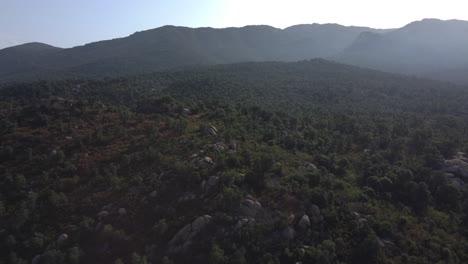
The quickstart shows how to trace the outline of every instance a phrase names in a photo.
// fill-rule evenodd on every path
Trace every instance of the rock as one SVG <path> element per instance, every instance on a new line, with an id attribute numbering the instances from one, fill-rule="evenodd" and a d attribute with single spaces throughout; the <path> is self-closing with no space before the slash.
<path id="1" fill-rule="evenodd" d="M 460 177 L 467 178 L 468 180 L 468 163 L 464 161 L 461 159 L 453 159 L 451 160 L 445 160 L 443 170 L 446 172 L 452 173 Z"/>
<path id="2" fill-rule="evenodd" d="M 216 143 L 211 147 L 215 150 L 220 152 L 226 150 L 227 148 L 224 144 L 223 142 L 218 142 Z"/>
<path id="3" fill-rule="evenodd" d="M 262 208 L 260 203 L 250 199 L 244 199 L 242 202 L 239 210 L 241 215 L 242 215 L 250 217 L 254 217 L 260 212 Z"/>
<path id="4" fill-rule="evenodd" d="M 232 151 L 237 152 L 239 149 L 239 143 L 236 141 L 235 140 L 231 140 L 230 145 L 229 143 L 231 150 L 234 150 Z"/>
<path id="5" fill-rule="evenodd" d="M 203 189 L 206 191 L 207 191 L 214 187 L 218 185 L 219 181 L 220 178 L 217 176 L 211 176 L 206 182 Z"/>
<path id="6" fill-rule="evenodd" d="M 309 162 L 305 161 L 307 162 L 303 162 L 301 166 L 299 168 L 300 171 L 304 172 L 309 171 L 313 171 L 317 170 L 317 167 L 313 164 Z"/>
<path id="7" fill-rule="evenodd" d="M 200 168 L 205 169 L 210 169 L 215 167 L 215 163 L 214 162 L 211 158 L 207 156 L 203 157 L 199 157 L 198 154 L 195 158 L 191 159 L 190 163 L 195 165 Z"/>
<path id="8" fill-rule="evenodd" d="M 179 197 L 178 202 L 182 202 L 189 201 L 195 199 L 195 194 L 191 193 L 187 193 L 183 195 L 184 196 Z"/>
<path id="9" fill-rule="evenodd" d="M 93 230 L 96 232 L 100 231 L 103 227 L 104 226 L 102 222 L 98 222 L 96 225 L 95 229 Z"/>
<path id="10" fill-rule="evenodd" d="M 188 108 L 184 108 L 182 111 L 182 114 L 186 115 L 190 115 L 191 113 L 191 112 Z"/>
<path id="11" fill-rule="evenodd" d="M 457 177 L 453 174 L 449 173 L 446 173 L 447 178 L 450 183 L 451 184 L 459 191 L 463 189 L 464 183 L 464 181 Z"/>
<path id="12" fill-rule="evenodd" d="M 149 197 L 154 198 L 157 196 L 157 191 L 155 190 L 149 194 Z"/>
<path id="13" fill-rule="evenodd" d="M 246 225 L 248 225 L 251 221 L 251 219 L 247 218 L 243 218 L 241 219 L 235 224 L 234 229 L 239 229 L 245 226 Z"/>
<path id="14" fill-rule="evenodd" d="M 211 222 L 212 217 L 208 215 L 204 215 L 197 218 L 190 224 L 188 224 L 178 231 L 174 236 L 169 242 L 170 251 L 177 252 L 185 249 L 192 243 L 192 239 L 203 229 Z"/>
<path id="15" fill-rule="evenodd" d="M 383 243 L 385 247 L 390 247 L 388 248 L 395 247 L 396 247 L 395 243 L 389 240 L 385 239 L 381 239 L 382 244 Z"/>
<path id="16" fill-rule="evenodd" d="M 218 131 L 216 127 L 212 125 L 208 124 L 203 124 L 200 126 L 200 130 L 201 130 L 203 134 L 213 136 L 217 136 Z"/>
<path id="17" fill-rule="evenodd" d="M 34 264 L 39 264 L 41 257 L 40 253 L 39 255 L 37 255 L 33 258 L 31 263 Z"/>
<path id="18" fill-rule="evenodd" d="M 304 230 L 308 229 L 311 225 L 310 219 L 309 219 L 308 215 L 303 215 L 299 221 L 298 223 L 298 227 L 303 230 Z"/>
<path id="19" fill-rule="evenodd" d="M 104 210 L 104 211 L 99 212 L 98 215 L 97 214 L 99 220 L 101 220 L 106 217 L 110 214 L 109 212 Z"/>
<path id="20" fill-rule="evenodd" d="M 380 238 L 377 238 L 377 243 L 378 243 L 380 247 L 385 247 L 385 245 Z"/>
<path id="21" fill-rule="evenodd" d="M 58 237 L 56 242 L 57 242 L 58 245 L 60 243 L 67 240 L 68 239 L 68 235 L 64 233 L 62 234 Z"/>
<path id="22" fill-rule="evenodd" d="M 101 211 L 108 211 L 112 210 L 112 209 L 114 205 L 113 203 L 110 203 L 106 205 L 101 208 Z"/>
<path id="23" fill-rule="evenodd" d="M 220 152 L 225 151 L 227 148 L 223 142 L 218 142 L 216 143 L 211 145 L 211 144 L 204 145 L 202 148 L 204 151 L 211 150 L 217 151 Z"/>
<path id="24" fill-rule="evenodd" d="M 119 208 L 118 210 L 118 214 L 121 216 L 123 216 L 127 214 L 127 210 L 124 208 Z"/>
<path id="25" fill-rule="evenodd" d="M 296 231 L 291 227 L 290 226 L 286 227 L 282 232 L 281 235 L 283 239 L 290 240 L 294 239 L 294 238 L 296 234 Z"/>
<path id="26" fill-rule="evenodd" d="M 192 231 L 196 231 L 197 232 L 201 230 L 203 228 L 211 221 L 212 217 L 209 215 L 206 215 L 199 217 L 193 222 L 192 223 L 191 228 L 192 226 Z"/>
<path id="27" fill-rule="evenodd" d="M 225 117 L 226 115 L 226 114 L 225 110 L 221 108 L 217 108 L 216 112 L 218 116 Z"/>
<path id="28" fill-rule="evenodd" d="M 314 204 L 313 203 L 310 207 L 310 212 L 312 215 L 313 216 L 320 216 L 321 214 L 320 210 L 318 206 Z"/>

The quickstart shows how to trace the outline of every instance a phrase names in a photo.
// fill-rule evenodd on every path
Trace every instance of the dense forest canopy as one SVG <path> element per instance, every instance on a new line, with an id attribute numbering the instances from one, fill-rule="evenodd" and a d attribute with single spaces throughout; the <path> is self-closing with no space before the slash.
<path id="1" fill-rule="evenodd" d="M 243 63 L 178 69 L 137 76 L 98 80 L 84 79 L 63 79 L 3 84 L 0 89 L 0 263 L 291 263 L 468 263 L 468 199 L 466 182 L 468 178 L 468 103 L 468 88 L 447 83 L 381 72 L 316 59 L 291 63 L 277 62 Z"/>

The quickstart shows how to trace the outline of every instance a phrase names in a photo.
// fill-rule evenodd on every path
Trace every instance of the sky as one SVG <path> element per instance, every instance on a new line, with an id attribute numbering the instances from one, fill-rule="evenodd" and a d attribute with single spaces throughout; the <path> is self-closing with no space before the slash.
<path id="1" fill-rule="evenodd" d="M 31 42 L 41 42 L 60 47 L 66 48 L 85 44 L 90 42 L 127 36 L 135 32 L 167 25 L 195 27 L 239 27 L 247 25 L 269 25 L 280 28 L 298 24 L 325 23 L 336 23 L 348 26 L 366 26 L 376 28 L 399 28 L 411 22 L 425 18 L 454 19 L 468 20 L 468 1 L 464 0 L 322 0 L 190 0 L 0 0 L 0 48 Z"/>

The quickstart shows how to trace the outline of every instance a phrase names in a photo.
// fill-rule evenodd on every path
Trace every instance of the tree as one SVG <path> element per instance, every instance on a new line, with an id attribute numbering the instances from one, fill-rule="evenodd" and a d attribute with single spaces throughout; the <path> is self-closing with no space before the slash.
<path id="1" fill-rule="evenodd" d="M 213 243 L 209 256 L 209 263 L 212 264 L 221 264 L 226 263 L 226 258 L 224 255 L 224 250 L 221 249 L 218 245 L 214 244 Z"/>

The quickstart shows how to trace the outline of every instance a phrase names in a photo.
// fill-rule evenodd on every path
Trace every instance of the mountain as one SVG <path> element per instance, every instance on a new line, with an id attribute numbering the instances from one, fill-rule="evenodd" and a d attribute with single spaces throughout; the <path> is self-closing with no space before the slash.
<path id="1" fill-rule="evenodd" d="M 424 20 L 411 23 L 402 28 L 383 33 L 369 32 L 364 32 L 360 34 L 355 42 L 334 58 L 338 61 L 396 73 L 413 74 L 437 79 L 461 82 L 468 82 L 468 21 L 452 20 L 445 21 L 434 19 L 424 19 Z"/>
<path id="2" fill-rule="evenodd" d="M 59 52 L 61 48 L 54 47 L 43 43 L 29 43 L 7 48 L 0 50 L 0 78 L 8 78 L 12 76 L 28 76 L 31 74 L 36 74 L 44 69 L 43 58 Z"/>
<path id="3" fill-rule="evenodd" d="M 203 28 L 193 28 L 169 26 L 135 33 L 125 38 L 97 42 L 69 49 L 56 50 L 50 53 L 39 52 L 30 59 L 18 61 L 11 68 L 11 61 L 3 58 L 15 57 L 14 48 L 5 49 L 0 52 L 0 75 L 3 80 L 13 79 L 18 76 L 36 78 L 40 75 L 48 74 L 52 76 L 77 76 L 96 77 L 126 75 L 161 70 L 179 66 L 230 63 L 246 61 L 269 61 L 273 60 L 290 61 L 319 57 L 328 57 L 350 45 L 359 34 L 365 31 L 381 32 L 370 28 L 346 27 L 334 24 L 321 25 L 317 24 L 295 26 L 283 30 L 267 26 L 249 26 L 241 28 L 227 28 L 223 29 Z"/>
<path id="4" fill-rule="evenodd" d="M 128 37 L 92 43 L 68 49 L 61 49 L 35 43 L 0 50 L 0 81 L 73 77 L 98 78 L 146 73 L 184 66 L 223 64 L 251 61 L 295 61 L 314 58 L 324 58 L 346 63 L 390 72 L 407 74 L 460 83 L 468 83 L 468 22 L 457 20 L 444 21 L 435 19 L 426 19 L 411 23 L 399 29 L 383 30 L 360 27 L 347 27 L 335 24 L 318 24 L 298 25 L 283 29 L 266 26 L 248 26 L 240 28 L 226 28 L 222 29 L 167 26 L 135 33 Z"/>

